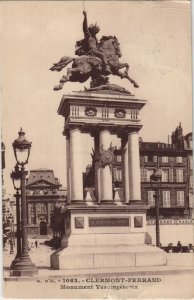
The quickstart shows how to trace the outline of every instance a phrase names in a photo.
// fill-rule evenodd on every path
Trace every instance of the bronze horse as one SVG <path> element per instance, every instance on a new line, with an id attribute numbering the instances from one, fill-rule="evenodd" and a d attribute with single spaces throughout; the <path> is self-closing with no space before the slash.
<path id="1" fill-rule="evenodd" d="M 87 55 L 83 55 L 75 58 L 67 56 L 62 57 L 60 61 L 54 64 L 50 69 L 52 71 L 60 71 L 70 63 L 73 62 L 72 67 L 67 69 L 67 75 L 65 75 L 60 79 L 60 83 L 54 87 L 54 90 L 59 90 L 63 88 L 64 83 L 68 81 L 75 82 L 84 82 L 89 79 L 90 75 L 92 77 L 103 75 L 109 75 L 103 70 L 102 61 L 100 58 L 93 56 L 88 52 Z M 125 78 L 129 80 L 134 86 L 134 87 L 138 87 L 138 84 L 132 79 L 128 76 L 129 67 L 128 63 L 120 63 L 118 59 L 122 56 L 119 45 L 120 45 L 116 37 L 110 36 L 106 37 L 105 36 L 101 38 L 99 45 L 98 50 L 106 54 L 109 63 L 111 74 L 118 76 L 121 78 Z M 126 68 L 124 72 L 121 72 L 120 69 L 125 68 Z"/>

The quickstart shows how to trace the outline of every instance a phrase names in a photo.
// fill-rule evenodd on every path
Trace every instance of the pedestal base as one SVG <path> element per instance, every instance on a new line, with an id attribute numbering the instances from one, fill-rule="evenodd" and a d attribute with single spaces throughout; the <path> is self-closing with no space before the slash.
<path id="1" fill-rule="evenodd" d="M 76 270 L 87 269 L 110 268 L 115 268 L 141 266 L 148 266 L 165 265 L 167 261 L 165 252 L 157 247 L 145 245 L 146 221 L 146 205 L 140 205 L 136 206 L 134 205 L 112 206 L 109 205 L 105 206 L 98 206 L 77 208 L 69 206 L 65 213 L 65 224 L 66 232 L 62 242 L 61 248 L 54 252 L 51 256 L 51 267 L 55 269 L 72 269 Z"/>
<path id="2" fill-rule="evenodd" d="M 30 255 L 23 255 L 19 257 L 17 257 L 15 258 L 10 267 L 10 275 L 13 276 L 33 276 L 38 274 L 38 270 L 34 264 L 32 262 L 29 256 Z"/>
<path id="3" fill-rule="evenodd" d="M 51 255 L 51 267 L 55 269 L 73 269 L 77 270 L 86 269 L 111 268 L 115 268 L 141 266 L 157 266 L 166 265 L 167 261 L 165 252 L 157 247 L 145 245 L 133 246 L 121 245 L 101 246 L 92 247 L 91 246 L 71 247 L 60 249 Z"/>

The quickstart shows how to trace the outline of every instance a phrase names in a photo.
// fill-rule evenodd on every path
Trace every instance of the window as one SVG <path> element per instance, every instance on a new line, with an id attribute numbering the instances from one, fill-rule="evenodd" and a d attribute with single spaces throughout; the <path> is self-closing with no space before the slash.
<path id="1" fill-rule="evenodd" d="M 182 163 L 183 162 L 182 157 L 176 157 L 176 162 L 178 163 Z"/>
<path id="2" fill-rule="evenodd" d="M 184 191 L 177 191 L 177 206 L 184 206 Z"/>
<path id="3" fill-rule="evenodd" d="M 116 158 L 117 162 L 121 162 L 121 155 L 117 155 Z"/>
<path id="4" fill-rule="evenodd" d="M 117 169 L 117 179 L 120 183 L 122 180 L 122 170 L 121 169 Z"/>
<path id="5" fill-rule="evenodd" d="M 142 168 L 140 169 L 141 177 L 141 182 L 144 182 L 144 169 Z"/>
<path id="6" fill-rule="evenodd" d="M 38 212 L 41 213 L 46 213 L 46 207 L 45 203 L 38 203 Z"/>
<path id="7" fill-rule="evenodd" d="M 144 162 L 148 162 L 148 156 L 144 156 Z"/>
<path id="8" fill-rule="evenodd" d="M 117 168 L 114 168 L 113 171 L 113 180 L 115 183 L 116 179 L 117 173 Z"/>
<path id="9" fill-rule="evenodd" d="M 170 207 L 170 191 L 163 191 L 163 207 Z"/>
<path id="10" fill-rule="evenodd" d="M 52 212 L 54 209 L 54 203 L 48 203 L 48 214 Z"/>
<path id="11" fill-rule="evenodd" d="M 140 169 L 141 175 L 141 182 L 145 182 L 149 181 L 149 171 L 151 171 L 143 168 Z"/>
<path id="12" fill-rule="evenodd" d="M 153 206 L 155 206 L 155 201 L 154 194 L 155 196 L 155 191 L 148 191 L 148 205 Z"/>
<path id="13" fill-rule="evenodd" d="M 162 169 L 158 169 L 158 173 L 162 178 Z"/>
<path id="14" fill-rule="evenodd" d="M 189 178 L 190 182 L 189 187 L 192 188 L 193 188 L 193 175 L 190 175 L 190 180 Z"/>
<path id="15" fill-rule="evenodd" d="M 173 169 L 169 169 L 169 182 L 173 182 L 174 181 L 173 178 Z"/>
<path id="16" fill-rule="evenodd" d="M 142 181 L 146 182 L 147 180 L 147 169 L 144 169 L 144 180 Z"/>
<path id="17" fill-rule="evenodd" d="M 146 177 L 147 175 L 146 181 L 149 182 L 150 182 L 150 177 L 153 173 L 154 170 L 153 169 L 151 170 L 152 169 L 147 169 L 147 172 Z"/>
<path id="18" fill-rule="evenodd" d="M 163 169 L 162 172 L 162 182 L 168 182 L 168 170 Z"/>
<path id="19" fill-rule="evenodd" d="M 176 172 L 176 182 L 183 182 L 183 169 L 177 169 Z"/>
<path id="20" fill-rule="evenodd" d="M 113 171 L 113 181 L 117 181 L 121 182 L 122 180 L 122 170 L 117 168 L 114 168 Z"/>
<path id="21" fill-rule="evenodd" d="M 39 214 L 40 210 L 40 203 L 37 203 L 36 206 L 36 210 Z"/>
<path id="22" fill-rule="evenodd" d="M 162 163 L 168 163 L 168 157 L 166 156 L 162 156 Z"/>
<path id="23" fill-rule="evenodd" d="M 157 162 L 157 156 L 153 156 L 153 162 Z"/>
<path id="24" fill-rule="evenodd" d="M 157 162 L 157 156 L 150 155 L 146 157 L 148 157 L 148 162 Z"/>
<path id="25" fill-rule="evenodd" d="M 34 212 L 34 207 L 33 203 L 30 207 L 30 211 L 33 212 Z"/>

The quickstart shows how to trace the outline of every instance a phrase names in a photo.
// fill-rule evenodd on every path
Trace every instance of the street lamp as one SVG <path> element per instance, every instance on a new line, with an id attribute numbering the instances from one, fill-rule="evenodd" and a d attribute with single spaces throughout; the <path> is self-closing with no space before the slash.
<path id="1" fill-rule="evenodd" d="M 13 216 L 11 213 L 9 217 L 10 233 L 10 254 L 14 254 L 14 246 L 13 248 L 14 244 L 14 221 Z"/>
<path id="2" fill-rule="evenodd" d="M 13 176 L 16 176 L 16 179 L 21 179 L 21 230 L 22 240 L 21 255 L 17 257 L 17 260 L 12 263 L 10 267 L 10 272 L 12 276 L 32 276 L 38 273 L 38 270 L 32 262 L 28 253 L 27 232 L 27 218 L 26 195 L 26 176 L 28 173 L 24 167 L 28 162 L 29 157 L 31 148 L 31 142 L 27 141 L 25 137 L 25 133 L 21 128 L 19 132 L 18 131 L 19 137 L 12 143 L 15 157 L 17 162 L 16 169 Z M 19 247 L 19 241 L 18 244 Z"/>
<path id="3" fill-rule="evenodd" d="M 14 188 L 16 190 L 16 194 L 14 195 L 16 199 L 16 215 L 17 233 L 17 251 L 16 256 L 12 264 L 15 264 L 18 260 L 21 255 L 21 228 L 20 211 L 20 196 L 19 192 L 21 189 L 21 172 L 19 169 L 18 163 L 17 165 L 16 163 L 15 169 L 10 175 L 13 182 Z"/>
<path id="4" fill-rule="evenodd" d="M 154 199 L 155 197 L 155 205 L 156 223 L 156 246 L 159 247 L 160 247 L 160 235 L 159 218 L 159 207 L 160 193 L 161 175 L 158 174 L 158 171 L 159 170 L 155 169 L 150 177 L 150 179 L 152 190 L 156 191 L 155 192 Z"/>

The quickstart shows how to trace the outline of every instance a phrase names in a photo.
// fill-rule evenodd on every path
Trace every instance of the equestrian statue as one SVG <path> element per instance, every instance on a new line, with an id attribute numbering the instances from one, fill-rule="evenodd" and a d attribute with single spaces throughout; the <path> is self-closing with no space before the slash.
<path id="1" fill-rule="evenodd" d="M 64 75 L 60 80 L 59 84 L 54 87 L 54 90 L 58 90 L 62 89 L 65 82 L 78 82 L 83 83 L 91 77 L 91 82 L 90 84 L 91 90 L 100 89 L 100 86 L 105 86 L 110 87 L 108 76 L 110 74 L 118 76 L 121 78 L 127 78 L 137 89 L 138 84 L 132 79 L 128 76 L 129 67 L 128 63 L 120 63 L 119 59 L 122 55 L 120 48 L 120 44 L 115 36 L 103 36 L 99 42 L 96 36 L 100 29 L 96 23 L 95 25 L 91 24 L 88 28 L 87 15 L 86 11 L 83 11 L 84 18 L 83 23 L 83 27 L 84 39 L 76 42 L 76 49 L 75 53 L 78 57 L 72 57 L 66 56 L 62 57 L 60 61 L 54 64 L 50 69 L 52 71 L 60 71 L 70 63 L 73 62 L 72 67 L 67 69 L 67 75 Z M 124 73 L 119 70 L 125 68 Z"/>

